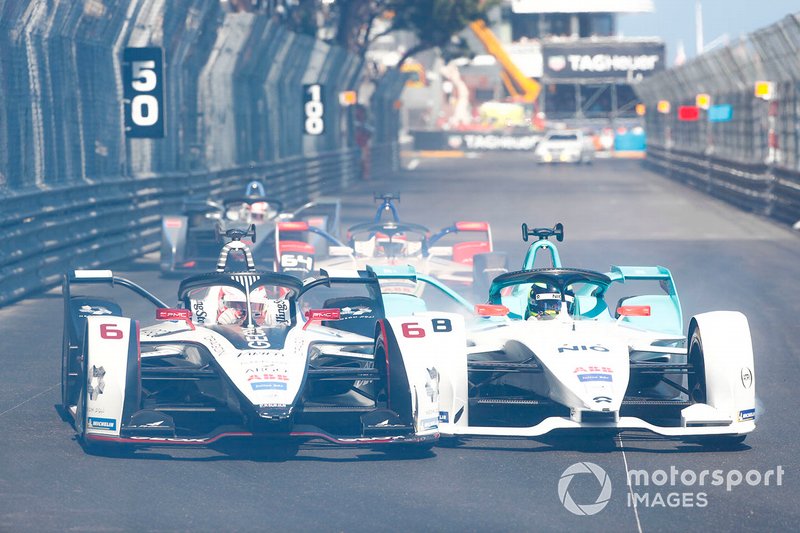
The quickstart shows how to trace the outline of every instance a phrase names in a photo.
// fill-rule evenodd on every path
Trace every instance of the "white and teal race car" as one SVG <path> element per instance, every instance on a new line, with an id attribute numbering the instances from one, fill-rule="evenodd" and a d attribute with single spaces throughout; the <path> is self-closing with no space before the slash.
<path id="1" fill-rule="evenodd" d="M 436 280 L 405 274 L 410 288 L 414 281 L 420 302 L 412 303 L 413 291 L 408 290 L 402 300 L 397 294 L 384 294 L 387 312 L 415 316 L 400 328 L 408 345 L 428 335 L 448 336 L 448 348 L 428 356 L 439 372 L 439 429 L 443 437 L 490 436 L 540 437 L 555 432 L 598 431 L 612 435 L 625 431 L 641 431 L 719 445 L 739 444 L 755 427 L 754 357 L 747 318 L 739 311 L 715 311 L 692 316 L 684 335 L 682 311 L 671 273 L 665 267 L 615 266 L 607 273 L 562 267 L 555 246 L 546 237 L 564 235 L 562 227 L 555 230 L 526 232 L 525 236 L 542 232 L 525 261 L 533 265 L 538 250 L 550 251 L 551 266 L 502 274 L 493 280 L 486 304 L 477 305 L 470 317 L 470 305 L 455 295 L 445 307 L 424 296 L 435 293 Z M 402 273 L 377 271 L 384 292 L 401 283 Z M 431 307 L 437 309 L 436 319 L 448 319 L 448 328 L 438 328 L 428 320 Z M 616 287 L 628 294 L 610 306 L 606 300 Z M 645 285 L 647 290 L 631 297 L 631 289 Z"/>

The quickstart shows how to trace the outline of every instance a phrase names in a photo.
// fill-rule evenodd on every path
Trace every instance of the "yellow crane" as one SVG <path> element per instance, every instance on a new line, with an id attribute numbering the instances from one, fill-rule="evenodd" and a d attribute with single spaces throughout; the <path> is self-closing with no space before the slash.
<path id="1" fill-rule="evenodd" d="M 535 103 L 541 91 L 541 85 L 534 80 L 525 76 L 510 58 L 499 41 L 482 20 L 478 20 L 470 23 L 470 28 L 483 45 L 488 53 L 495 57 L 502 67 L 501 75 L 503 82 L 514 101 L 529 103 Z"/>

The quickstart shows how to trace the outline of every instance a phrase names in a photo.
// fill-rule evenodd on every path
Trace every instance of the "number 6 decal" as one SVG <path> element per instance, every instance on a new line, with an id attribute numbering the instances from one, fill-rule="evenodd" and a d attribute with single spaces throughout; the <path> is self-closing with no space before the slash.
<path id="1" fill-rule="evenodd" d="M 100 324 L 100 337 L 104 339 L 118 340 L 123 338 L 124 334 L 122 330 L 118 329 L 115 324 Z"/>
<path id="2" fill-rule="evenodd" d="M 405 323 L 401 324 L 403 336 L 407 338 L 421 338 L 427 336 L 424 328 L 420 327 L 419 323 L 415 322 L 413 323 Z M 452 331 L 452 324 L 450 319 L 442 318 L 435 318 L 431 320 L 432 329 L 434 333 L 447 332 Z"/>
<path id="3" fill-rule="evenodd" d="M 403 323 L 401 327 L 404 336 L 408 338 L 418 338 L 425 337 L 426 334 L 424 329 L 420 327 L 418 323 Z"/>

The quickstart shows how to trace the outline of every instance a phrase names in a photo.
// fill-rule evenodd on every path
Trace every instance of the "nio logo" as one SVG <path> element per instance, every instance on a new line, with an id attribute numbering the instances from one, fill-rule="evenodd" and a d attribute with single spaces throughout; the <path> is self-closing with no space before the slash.
<path id="1" fill-rule="evenodd" d="M 609 352 L 609 349 L 601 345 L 594 345 L 590 346 L 582 345 L 574 345 L 572 346 L 563 346 L 558 348 L 558 352 L 562 353 L 565 351 L 590 351 L 588 350 L 599 352 Z"/>
<path id="2" fill-rule="evenodd" d="M 612 489 L 610 478 L 602 467 L 590 462 L 581 462 L 573 464 L 566 469 L 562 474 L 558 484 L 558 494 L 563 506 L 570 512 L 576 515 L 583 516 L 590 516 L 598 513 L 604 509 L 610 500 Z M 580 474 L 592 474 L 600 485 L 600 492 L 594 503 L 584 504 L 577 504 L 573 499 L 568 490 L 571 483 L 574 477 Z"/>

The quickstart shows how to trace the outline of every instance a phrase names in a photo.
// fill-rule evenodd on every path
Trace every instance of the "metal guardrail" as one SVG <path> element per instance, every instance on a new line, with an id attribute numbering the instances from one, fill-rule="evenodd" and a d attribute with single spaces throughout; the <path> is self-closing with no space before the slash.
<path id="1" fill-rule="evenodd" d="M 637 84 L 635 90 L 647 107 L 646 122 L 648 141 L 646 165 L 667 175 L 745 209 L 768 216 L 785 223 L 794 224 L 800 220 L 800 81 L 800 13 L 788 15 L 776 23 L 752 33 L 726 46 L 703 54 L 683 65 L 664 71 Z M 681 106 L 695 106 L 700 93 L 709 94 L 711 104 L 725 106 L 727 116 L 711 119 L 710 111 L 700 111 L 699 120 L 678 120 L 677 109 Z M 763 81 L 770 82 L 771 94 L 759 99 L 754 93 L 756 84 L 763 86 Z M 669 112 L 655 112 L 660 101 L 671 103 Z"/>
<path id="2" fill-rule="evenodd" d="M 338 191 L 358 176 L 358 150 L 325 152 L 313 158 L 296 157 L 276 162 L 238 167 L 211 173 L 204 171 L 168 174 L 132 180 L 102 180 L 82 186 L 66 186 L 49 190 L 24 193 L 0 199 L 0 235 L 0 306 L 7 304 L 59 283 L 62 273 L 68 269 L 94 267 L 156 250 L 160 243 L 161 216 L 166 213 L 177 212 L 188 195 L 225 195 L 241 190 L 249 179 L 261 179 L 269 188 L 270 194 L 290 205 L 300 205 L 309 198 Z"/>
<path id="3" fill-rule="evenodd" d="M 800 12 L 788 15 L 776 23 L 754 32 L 728 45 L 702 54 L 688 62 L 652 76 L 635 85 L 636 92 L 646 106 L 646 124 L 648 143 L 694 154 L 699 161 L 707 154 L 736 163 L 737 167 L 747 168 L 754 160 L 793 172 L 800 171 L 800 63 Z M 699 93 L 709 95 L 707 105 L 723 106 L 731 111 L 724 118 L 717 116 L 712 122 L 709 110 L 700 110 L 699 120 L 678 120 L 678 109 L 682 106 L 696 106 Z M 755 95 L 756 84 L 766 86 L 763 82 L 769 82 L 770 92 L 761 99 Z M 658 102 L 670 103 L 668 112 L 657 112 Z"/>
<path id="4" fill-rule="evenodd" d="M 224 2 L 206 1 L 120 0 L 97 2 L 33 0 L 11 3 L 0 12 L 0 122 L 9 126 L 0 129 L 0 306 L 57 283 L 61 272 L 71 268 L 96 266 L 151 251 L 158 247 L 160 216 L 179 209 L 186 195 L 216 195 L 239 191 L 248 179 L 265 179 L 270 193 L 292 207 L 318 195 L 339 191 L 361 175 L 361 157 L 355 142 L 352 110 L 337 105 L 339 92 L 359 88 L 364 59 L 343 49 L 288 30 L 269 9 L 252 12 L 223 8 Z M 126 47 L 160 47 L 164 54 L 164 137 L 150 140 L 124 136 L 122 63 Z M 395 73 L 378 83 L 370 114 L 378 133 L 373 138 L 372 166 L 380 176 L 397 169 L 397 98 L 404 79 Z M 303 85 L 312 83 L 324 86 L 327 124 L 322 135 L 306 135 L 302 128 L 304 112 Z"/>
<path id="5" fill-rule="evenodd" d="M 749 165 L 690 152 L 649 145 L 645 162 L 645 166 L 746 210 L 768 216 L 785 223 L 794 224 L 800 221 L 800 172 L 793 171 L 764 164 L 753 164 Z"/>

